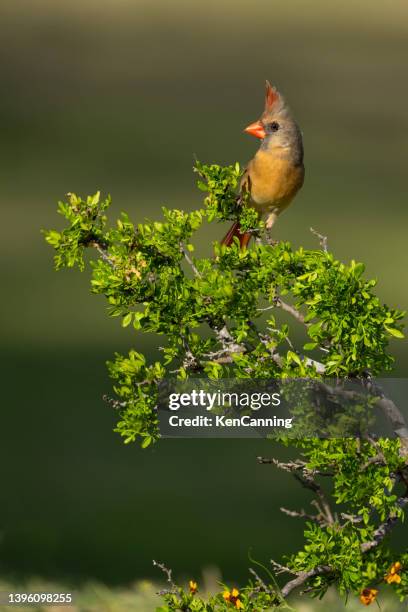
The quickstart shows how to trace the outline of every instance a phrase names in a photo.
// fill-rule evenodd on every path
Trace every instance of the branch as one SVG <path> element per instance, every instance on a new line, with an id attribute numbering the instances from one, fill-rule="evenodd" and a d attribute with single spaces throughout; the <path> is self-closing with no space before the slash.
<path id="1" fill-rule="evenodd" d="M 294 473 L 294 476 L 304 487 L 309 489 L 315 493 L 319 499 L 322 507 L 317 506 L 325 518 L 326 524 L 333 525 L 335 521 L 334 520 L 332 512 L 323 490 L 314 480 L 311 474 L 306 477 L 305 472 L 302 477 L 299 473 Z"/>
<path id="2" fill-rule="evenodd" d="M 190 257 L 187 251 L 184 246 L 180 243 L 180 251 L 183 253 L 184 257 L 188 263 L 191 267 L 195 276 L 199 277 L 197 278 L 202 278 L 201 274 Z"/>
<path id="3" fill-rule="evenodd" d="M 288 472 L 292 472 L 298 469 L 306 469 L 307 463 L 303 461 L 299 460 L 294 461 L 286 463 L 277 461 L 277 459 L 258 456 L 257 459 L 258 463 L 263 464 L 271 464 L 283 470 Z M 310 473 L 314 475 L 332 477 L 335 475 L 331 472 L 324 472 L 317 470 L 306 470 Z"/>
<path id="4" fill-rule="evenodd" d="M 258 463 L 263 464 L 272 464 L 281 469 L 288 472 L 293 472 L 296 470 L 302 470 L 306 468 L 306 463 L 302 461 L 298 460 L 285 463 L 278 460 L 274 458 L 266 458 L 258 455 L 257 459 Z"/>
<path id="5" fill-rule="evenodd" d="M 299 587 L 312 577 L 333 572 L 333 567 L 324 565 L 312 569 L 308 571 L 298 573 L 295 578 L 286 583 L 281 590 L 282 596 L 286 598 L 293 590 Z M 379 545 L 390 532 L 398 520 L 398 516 L 394 512 L 375 530 L 372 541 L 361 543 L 361 549 L 362 553 L 366 553 Z M 271 562 L 279 571 L 279 573 L 285 572 L 294 573 L 290 568 L 281 565 L 271 560 Z M 397 504 L 401 509 L 408 504 L 408 497 L 403 497 L 398 500 Z M 347 515 L 341 515 L 346 519 L 356 523 L 360 521 L 359 518 Z M 285 513 L 292 515 L 291 512 L 281 508 Z M 301 513 L 293 513 L 294 516 L 301 516 Z"/>
<path id="6" fill-rule="evenodd" d="M 221 328 L 215 330 L 216 335 L 217 339 L 222 346 L 222 350 L 229 355 L 233 353 L 241 353 L 246 351 L 245 347 L 241 344 L 237 344 L 228 329 L 226 325 Z"/>
<path id="7" fill-rule="evenodd" d="M 296 575 L 296 572 L 286 566 L 284 566 L 277 562 L 272 559 L 271 558 L 270 562 L 273 566 L 277 574 L 285 573 L 289 573 L 295 575 Z"/>
<path id="8" fill-rule="evenodd" d="M 332 566 L 322 565 L 308 571 L 297 573 L 295 578 L 286 583 L 281 590 L 282 596 L 285 598 L 295 589 L 303 585 L 309 579 L 315 576 L 334 572 Z M 392 529 L 398 520 L 397 516 L 394 514 L 388 517 L 376 530 L 373 535 L 373 539 L 369 542 L 365 542 L 361 544 L 361 552 L 365 553 L 379 545 Z M 271 562 L 279 571 L 279 573 L 284 572 L 294 573 L 291 569 L 281 565 L 271 560 Z M 403 497 L 398 500 L 397 504 L 402 508 L 408 504 L 408 497 Z M 344 515 L 344 517 L 355 522 L 359 522 L 355 517 Z"/>
<path id="9" fill-rule="evenodd" d="M 311 227 L 310 226 L 310 231 L 319 239 L 320 247 L 321 245 L 323 251 L 326 253 L 328 252 L 328 240 L 327 236 L 325 236 L 319 233 Z"/>
<path id="10" fill-rule="evenodd" d="M 392 400 L 386 397 L 380 387 L 374 381 L 370 380 L 363 380 L 362 383 L 369 392 L 378 396 L 375 406 L 379 407 L 391 424 L 394 432 L 401 442 L 401 455 L 408 458 L 408 426 L 402 413 Z M 329 395 L 344 397 L 351 400 L 361 400 L 362 396 L 358 392 L 344 389 L 337 386 L 335 387 L 330 386 L 320 380 L 315 383 Z"/>
<path id="11" fill-rule="evenodd" d="M 262 591 L 267 593 L 269 594 L 273 594 L 273 593 L 268 587 L 265 583 L 260 577 L 254 569 L 250 567 L 249 572 L 253 575 L 258 586 Z"/>
<path id="12" fill-rule="evenodd" d="M 293 306 L 285 302 L 277 295 L 274 299 L 274 305 L 279 308 L 288 313 L 292 316 L 298 321 L 306 326 L 305 318 L 303 314 Z"/>
<path id="13" fill-rule="evenodd" d="M 322 363 L 318 361 L 311 358 L 300 355 L 300 357 L 304 357 L 304 362 L 307 367 L 314 367 L 317 373 L 323 375 L 326 371 L 326 366 Z M 303 322 L 307 328 L 308 324 L 304 322 L 304 318 L 302 314 L 291 306 L 285 303 L 285 307 L 284 310 L 296 313 L 296 319 L 300 321 L 303 319 Z M 274 361 L 281 367 L 283 363 L 282 358 L 277 352 L 268 349 Z M 272 341 L 271 337 L 266 334 L 258 334 L 260 340 L 265 346 Z M 289 338 L 287 336 L 286 340 L 293 351 L 295 350 Z M 263 311 L 273 307 L 274 306 L 263 309 L 257 309 Z M 269 328 L 272 331 L 276 331 Z"/>
<path id="14" fill-rule="evenodd" d="M 117 399 L 112 398 L 106 394 L 102 395 L 102 400 L 109 404 L 111 407 L 118 410 L 127 406 L 128 402 L 124 401 L 122 401 L 122 402 Z"/>
<path id="15" fill-rule="evenodd" d="M 324 492 L 320 485 L 314 480 L 314 476 L 318 474 L 306 468 L 306 463 L 298 460 L 293 462 L 283 463 L 273 458 L 269 460 L 262 457 L 258 457 L 258 463 L 270 463 L 283 470 L 292 473 L 293 475 L 304 487 L 309 489 L 315 493 L 319 499 L 321 506 L 317 504 L 318 509 L 324 522 L 331 525 L 335 523 L 331 509 Z M 286 512 L 284 508 L 282 511 Z"/>
<path id="16" fill-rule="evenodd" d="M 305 360 L 305 365 L 308 366 L 313 367 L 315 368 L 317 373 L 322 374 L 326 373 L 326 366 L 320 362 L 316 360 L 306 357 Z"/>
<path id="17" fill-rule="evenodd" d="M 373 535 L 373 539 L 371 541 L 362 543 L 361 546 L 361 551 L 364 553 L 379 545 L 383 540 L 390 532 L 398 520 L 398 516 L 393 512 L 375 531 Z M 398 499 L 397 504 L 401 509 L 408 504 L 408 497 L 402 497 Z"/>
<path id="18" fill-rule="evenodd" d="M 401 450 L 403 455 L 408 458 L 408 426 L 401 412 L 392 400 L 383 396 L 378 401 L 376 405 L 379 407 L 390 422 L 393 428 L 394 433 L 401 439 Z"/>
<path id="19" fill-rule="evenodd" d="M 290 510 L 284 507 L 280 507 L 280 511 L 288 516 L 295 518 L 303 518 L 307 520 L 313 521 L 321 526 L 323 526 L 327 524 L 326 520 L 320 514 L 314 515 L 306 513 L 303 509 L 300 511 L 296 511 Z"/>
<path id="20" fill-rule="evenodd" d="M 153 566 L 155 566 L 159 568 L 166 576 L 167 581 L 171 586 L 171 590 L 160 591 L 159 593 L 160 595 L 170 593 L 176 593 L 178 592 L 178 588 L 176 584 L 174 582 L 172 578 L 172 570 L 168 568 L 162 563 L 156 562 L 158 561 L 153 560 Z"/>
<path id="21" fill-rule="evenodd" d="M 293 579 L 286 583 L 281 590 L 282 596 L 286 598 L 293 590 L 301 586 L 309 579 L 315 576 L 331 573 L 334 570 L 329 566 L 318 566 L 311 570 L 297 574 L 296 578 Z"/>
<path id="22" fill-rule="evenodd" d="M 102 244 L 95 240 L 93 240 L 88 244 L 91 246 L 95 248 L 96 248 L 102 259 L 104 261 L 110 265 L 113 269 L 115 266 L 114 261 L 109 257 L 108 253 Z"/>

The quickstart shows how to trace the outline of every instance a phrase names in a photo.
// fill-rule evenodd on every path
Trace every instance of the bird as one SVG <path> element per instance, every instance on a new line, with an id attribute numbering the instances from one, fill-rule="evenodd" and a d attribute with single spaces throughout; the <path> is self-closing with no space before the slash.
<path id="1" fill-rule="evenodd" d="M 302 134 L 283 97 L 276 88 L 266 81 L 265 100 L 265 107 L 260 119 L 245 127 L 244 132 L 261 139 L 260 147 L 255 155 L 246 166 L 240 184 L 240 200 L 255 209 L 261 217 L 266 215 L 266 228 L 270 231 L 281 212 L 287 208 L 303 184 L 305 172 L 303 160 L 304 156 Z M 241 232 L 239 221 L 236 221 L 220 243 L 229 247 L 234 242 L 234 237 L 238 237 L 241 249 L 246 249 L 251 237 L 251 232 Z M 243 198 L 244 192 L 248 192 L 248 198 Z"/>

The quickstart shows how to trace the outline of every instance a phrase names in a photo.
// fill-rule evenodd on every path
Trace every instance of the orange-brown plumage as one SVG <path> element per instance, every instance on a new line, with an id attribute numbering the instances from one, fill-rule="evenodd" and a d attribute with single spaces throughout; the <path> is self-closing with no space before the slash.
<path id="1" fill-rule="evenodd" d="M 267 215 L 266 228 L 271 229 L 278 216 L 291 202 L 303 184 L 304 176 L 303 153 L 303 146 L 301 133 L 288 108 L 281 94 L 266 81 L 265 109 L 260 119 L 249 126 L 245 131 L 261 139 L 261 145 L 255 156 L 248 164 L 241 181 L 241 191 L 248 191 L 250 195 L 249 205 L 256 209 L 260 215 Z M 235 224 L 223 239 L 222 244 L 229 246 L 232 242 L 235 235 L 240 239 L 241 248 L 245 248 L 250 238 L 250 234 L 240 233 L 239 224 Z"/>

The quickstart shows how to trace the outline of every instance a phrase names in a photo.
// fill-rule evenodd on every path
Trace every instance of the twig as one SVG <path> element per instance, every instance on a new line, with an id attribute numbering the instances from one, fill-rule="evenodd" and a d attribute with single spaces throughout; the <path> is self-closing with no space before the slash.
<path id="1" fill-rule="evenodd" d="M 327 524 L 332 525 L 335 523 L 332 512 L 323 490 L 320 486 L 313 478 L 312 473 L 304 470 L 302 475 L 296 472 L 293 472 L 294 477 L 306 488 L 307 488 L 314 492 L 318 497 L 322 507 L 322 513 L 325 518 Z"/>
<path id="2" fill-rule="evenodd" d="M 159 568 L 166 576 L 167 582 L 171 585 L 172 589 L 172 592 L 176 592 L 178 591 L 178 587 L 177 586 L 174 582 L 172 578 L 172 570 L 168 568 L 162 563 L 153 560 L 153 566 L 155 566 Z"/>
<path id="3" fill-rule="evenodd" d="M 289 573 L 295 575 L 296 575 L 296 572 L 286 566 L 284 566 L 280 564 L 272 559 L 271 558 L 270 562 L 274 568 L 277 574 L 285 573 Z"/>
<path id="4" fill-rule="evenodd" d="M 314 477 L 317 473 L 307 469 L 305 463 L 299 460 L 286 463 L 280 462 L 274 458 L 270 459 L 259 457 L 257 459 L 259 463 L 270 463 L 283 470 L 293 474 L 296 479 L 305 487 L 313 491 L 317 496 L 321 504 L 322 508 L 318 507 L 318 509 L 321 513 L 325 523 L 332 525 L 335 522 L 330 507 L 323 490 L 320 486 L 314 479 Z"/>
<path id="5" fill-rule="evenodd" d="M 116 399 L 112 398 L 105 394 L 102 397 L 103 401 L 104 401 L 110 405 L 115 409 L 120 409 L 126 407 L 127 403 L 126 401 L 122 401 L 122 402 Z"/>
<path id="6" fill-rule="evenodd" d="M 334 570 L 329 566 L 318 566 L 313 569 L 306 572 L 302 572 L 297 575 L 297 577 L 291 580 L 285 584 L 281 591 L 283 597 L 287 597 L 293 590 L 299 587 L 303 584 L 310 578 L 315 576 L 330 573 Z"/>
<path id="7" fill-rule="evenodd" d="M 89 243 L 89 244 L 97 250 L 101 257 L 103 261 L 104 261 L 109 264 L 112 268 L 115 268 L 115 265 L 113 261 L 109 256 L 107 252 L 101 245 L 101 244 L 94 240 L 93 241 Z"/>
<path id="8" fill-rule="evenodd" d="M 201 274 L 190 257 L 187 251 L 183 245 L 181 243 L 180 248 L 181 252 L 183 253 L 184 257 L 192 269 L 194 274 L 199 278 L 203 278 Z"/>
<path id="9" fill-rule="evenodd" d="M 374 464 L 383 466 L 387 465 L 387 463 L 383 453 L 381 452 L 380 452 L 376 455 L 371 457 L 361 466 L 360 471 L 361 472 L 365 471 L 369 466 Z"/>
<path id="10" fill-rule="evenodd" d="M 254 569 L 250 567 L 249 571 L 254 577 L 256 581 L 261 588 L 261 590 L 269 594 L 272 594 L 272 592 L 265 583 L 260 577 Z"/>
<path id="11" fill-rule="evenodd" d="M 311 227 L 310 226 L 310 231 L 319 239 L 320 247 L 321 245 L 323 251 L 326 253 L 328 252 L 328 240 L 327 236 L 325 236 L 319 233 Z"/>
<path id="12" fill-rule="evenodd" d="M 314 515 L 306 513 L 303 509 L 300 511 L 296 511 L 290 510 L 284 507 L 280 507 L 280 511 L 288 516 L 295 518 L 303 518 L 318 523 L 319 525 L 326 524 L 326 520 L 321 518 L 319 515 Z"/>
<path id="13" fill-rule="evenodd" d="M 258 463 L 263 464 L 272 464 L 281 469 L 288 472 L 293 472 L 297 470 L 305 470 L 306 463 L 302 461 L 298 460 L 285 463 L 278 460 L 274 458 L 267 458 L 259 456 L 257 459 Z"/>
<path id="14" fill-rule="evenodd" d="M 363 519 L 361 516 L 352 515 L 345 513 L 341 513 L 340 516 L 343 519 L 354 524 L 362 523 Z"/>
<path id="15" fill-rule="evenodd" d="M 295 470 L 302 470 L 306 468 L 307 463 L 300 460 L 298 460 L 286 463 L 277 461 L 277 459 L 258 456 L 257 459 L 258 463 L 263 464 L 271 464 L 283 470 L 288 472 L 292 472 Z M 334 474 L 331 472 L 324 472 L 317 470 L 307 470 L 308 473 L 315 475 L 322 476 L 333 477 Z"/>
<path id="16" fill-rule="evenodd" d="M 222 346 L 223 350 L 230 355 L 233 353 L 240 353 L 245 352 L 245 347 L 241 344 L 237 344 L 225 324 L 223 327 L 216 330 L 215 331 L 218 340 Z"/>
<path id="17" fill-rule="evenodd" d="M 273 300 L 273 304 L 267 307 L 263 308 L 257 308 L 257 311 L 264 312 L 272 309 L 276 307 L 280 308 L 286 312 L 290 314 L 297 320 L 303 324 L 308 325 L 305 321 L 304 315 L 298 310 L 293 306 L 282 300 L 280 296 L 275 296 Z"/>
<path id="18" fill-rule="evenodd" d="M 305 365 L 309 367 L 313 367 L 315 368 L 317 373 L 322 374 L 326 373 L 326 366 L 322 363 L 316 360 L 307 357 L 306 359 L 305 357 Z"/>
<path id="19" fill-rule="evenodd" d="M 288 313 L 301 323 L 305 325 L 306 325 L 305 318 L 303 314 L 293 306 L 285 302 L 278 296 L 277 295 L 274 299 L 274 303 L 276 307 L 280 308 L 284 311 Z"/>

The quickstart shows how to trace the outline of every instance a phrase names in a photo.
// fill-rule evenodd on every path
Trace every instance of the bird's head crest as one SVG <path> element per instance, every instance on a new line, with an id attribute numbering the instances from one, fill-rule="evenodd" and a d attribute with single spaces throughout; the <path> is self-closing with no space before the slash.
<path id="1" fill-rule="evenodd" d="M 266 80 L 265 97 L 265 112 L 272 112 L 270 111 L 278 112 L 284 107 L 285 103 L 282 95 L 278 92 L 276 88 L 271 85 L 268 80 Z"/>

